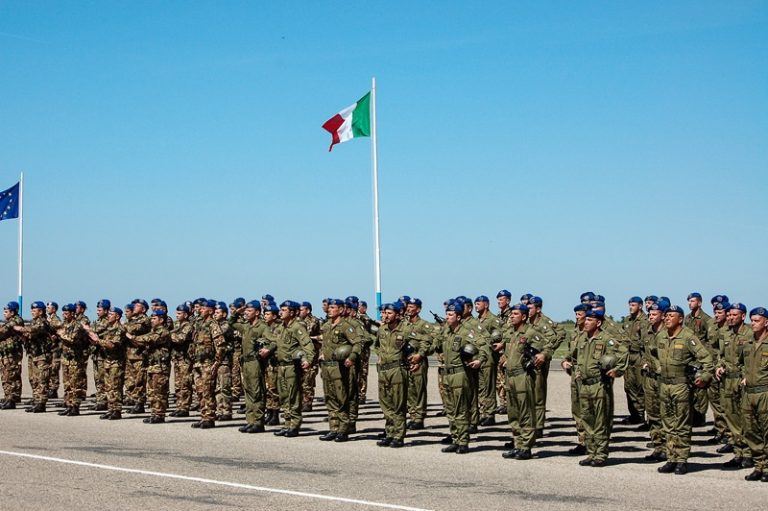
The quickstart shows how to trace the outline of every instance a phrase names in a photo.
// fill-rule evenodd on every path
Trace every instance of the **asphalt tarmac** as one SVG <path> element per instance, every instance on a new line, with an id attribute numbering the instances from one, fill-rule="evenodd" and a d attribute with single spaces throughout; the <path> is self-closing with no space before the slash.
<path id="1" fill-rule="evenodd" d="M 731 456 L 715 454 L 715 447 L 706 443 L 710 426 L 695 429 L 689 475 L 657 474 L 658 465 L 645 462 L 647 434 L 617 423 L 627 411 L 620 380 L 615 387 L 617 422 L 613 434 L 609 464 L 603 468 L 582 467 L 566 452 L 575 444 L 575 432 L 570 415 L 569 376 L 553 368 L 551 373 L 546 433 L 534 449 L 534 459 L 525 462 L 502 459 L 503 444 L 511 439 L 505 417 L 497 416 L 497 425 L 483 428 L 471 438 L 470 453 L 462 455 L 440 453 L 440 440 L 448 433 L 446 418 L 434 416 L 440 408 L 435 369 L 431 368 L 429 416 L 426 429 L 408 434 L 404 449 L 378 448 L 375 442 L 384 422 L 376 400 L 376 369 L 371 366 L 368 402 L 361 407 L 358 433 L 347 443 L 320 442 L 317 437 L 327 429 L 321 402 L 306 416 L 302 434 L 296 438 L 276 437 L 270 433 L 246 435 L 236 429 L 245 422 L 242 414 L 207 431 L 189 428 L 196 418 L 170 419 L 163 425 L 142 424 L 142 416 L 125 415 L 122 421 L 100 421 L 90 398 L 79 417 L 59 417 L 55 400 L 46 414 L 29 414 L 20 409 L 0 412 L 0 510 L 212 510 L 216 509 L 327 510 L 412 509 L 453 510 L 651 510 L 766 509 L 768 484 L 744 482 L 747 470 L 725 471 L 718 466 Z M 32 396 L 26 384 L 24 400 Z"/>

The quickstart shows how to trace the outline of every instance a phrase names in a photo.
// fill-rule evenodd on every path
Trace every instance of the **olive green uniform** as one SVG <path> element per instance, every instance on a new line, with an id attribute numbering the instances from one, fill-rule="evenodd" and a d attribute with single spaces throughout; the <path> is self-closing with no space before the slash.
<path id="1" fill-rule="evenodd" d="M 298 430 L 302 423 L 302 395 L 301 391 L 302 373 L 301 363 L 311 361 L 314 357 L 314 347 L 302 320 L 293 317 L 287 325 L 280 325 L 276 330 L 277 336 L 274 342 L 268 345 L 267 349 L 274 352 L 275 359 L 277 366 L 277 387 L 282 411 L 285 418 L 285 428 L 291 430 Z M 296 353 L 303 350 L 304 356 L 297 360 Z"/>
<path id="2" fill-rule="evenodd" d="M 547 391 L 547 383 L 551 360 L 551 356 L 564 340 L 565 336 L 562 328 L 548 317 L 542 313 L 535 320 L 530 322 L 541 334 L 546 339 L 545 348 L 546 361 L 540 367 L 535 369 L 534 395 L 535 397 L 535 428 L 540 431 L 545 427 Z"/>
<path id="3" fill-rule="evenodd" d="M 216 374 L 216 396 L 217 418 L 231 417 L 232 413 L 232 364 L 234 353 L 234 348 L 237 341 L 238 334 L 230 325 L 227 319 L 220 319 L 219 324 L 225 341 L 223 345 L 224 352 Z"/>
<path id="4" fill-rule="evenodd" d="M 242 343 L 242 380 L 246 411 L 246 420 L 249 425 L 258 425 L 263 426 L 263 421 L 266 405 L 265 373 L 268 361 L 260 356 L 258 352 L 264 345 L 265 340 L 263 336 L 268 327 L 263 321 L 257 320 L 252 323 L 233 323 L 232 327 L 241 333 Z"/>
<path id="5" fill-rule="evenodd" d="M 665 440 L 661 422 L 659 381 L 661 374 L 658 345 L 656 337 L 663 329 L 663 324 L 659 324 L 659 330 L 655 330 L 649 323 L 644 330 L 642 340 L 643 344 L 642 357 L 642 362 L 647 365 L 644 374 L 643 382 L 644 388 L 645 412 L 649 427 L 649 435 L 654 450 L 654 454 L 658 455 L 665 452 Z"/>
<path id="6" fill-rule="evenodd" d="M 497 405 L 496 396 L 496 386 L 498 365 L 500 354 L 491 348 L 488 353 L 488 359 L 481 367 L 478 375 L 479 379 L 478 384 L 478 399 L 480 420 L 489 419 L 494 417 Z M 478 317 L 477 321 L 483 329 L 489 335 L 496 330 L 501 331 L 498 317 L 489 311 L 486 311 L 486 313 L 482 318 Z"/>
<path id="7" fill-rule="evenodd" d="M 506 377 L 504 373 L 505 362 L 503 354 L 499 355 L 494 355 L 497 360 L 496 392 L 500 403 L 506 403 L 505 387 L 506 385 Z M 508 321 L 512 309 L 508 307 L 504 310 L 499 312 L 497 316 L 498 327 L 503 331 L 508 327 Z"/>
<path id="8" fill-rule="evenodd" d="M 730 432 L 729 441 L 733 447 L 736 458 L 750 458 L 751 454 L 743 436 L 744 420 L 741 403 L 742 397 L 742 388 L 741 384 L 743 355 L 744 350 L 748 348 L 753 338 L 750 325 L 742 324 L 736 332 L 730 327 L 724 332 L 720 342 L 720 355 L 718 366 L 725 369 L 725 373 L 721 379 L 721 399 L 726 423 Z"/>
<path id="9" fill-rule="evenodd" d="M 707 389 L 709 404 L 713 412 L 715 430 L 719 436 L 731 437 L 725 418 L 722 400 L 723 383 L 713 378 L 713 380 Z M 713 361 L 719 361 L 719 351 L 721 340 L 727 328 L 724 320 L 720 325 L 713 319 L 710 324 L 706 345 L 713 357 Z"/>
<path id="10" fill-rule="evenodd" d="M 743 374 L 745 381 L 744 395 L 742 401 L 742 414 L 744 418 L 744 437 L 751 453 L 757 471 L 768 474 L 768 333 L 764 333 L 761 338 L 752 341 L 743 351 Z"/>
<path id="11" fill-rule="evenodd" d="M 406 375 L 407 379 L 407 404 L 408 414 L 411 421 L 423 423 L 427 415 L 427 397 L 428 375 L 429 363 L 427 357 L 430 348 L 426 347 L 424 351 L 420 353 L 422 357 L 419 368 L 414 371 L 407 371 Z M 406 318 L 402 327 L 406 331 L 406 336 L 421 339 L 428 338 L 427 344 L 431 345 L 431 341 L 435 328 L 432 324 L 417 316 L 413 318 Z"/>
<path id="12" fill-rule="evenodd" d="M 582 336 L 587 335 L 575 323 L 573 328 L 568 335 L 568 355 L 564 358 L 573 365 L 569 372 L 570 378 L 570 388 L 572 417 L 573 417 L 577 433 L 577 444 L 583 446 L 585 443 L 585 431 L 581 412 L 578 388 L 579 390 L 576 367 L 577 363 L 576 354 L 576 348 Z"/>
<path id="13" fill-rule="evenodd" d="M 685 463 L 689 457 L 692 431 L 692 414 L 693 396 L 690 379 L 686 374 L 686 368 L 689 363 L 696 361 L 701 364 L 701 379 L 706 382 L 711 380 L 714 367 L 711 354 L 690 329 L 684 327 L 675 336 L 670 336 L 666 329 L 662 329 L 656 337 L 659 355 L 660 377 L 660 412 L 668 462 L 675 463 Z"/>
<path id="14" fill-rule="evenodd" d="M 326 406 L 329 418 L 329 428 L 332 433 L 341 434 L 347 434 L 352 423 L 350 416 L 351 406 L 356 400 L 357 391 L 356 364 L 362 348 L 362 340 L 359 327 L 343 317 L 335 323 L 330 320 L 325 322 L 322 327 L 321 372 L 324 388 Z M 351 352 L 348 358 L 356 363 L 347 368 L 344 364 L 344 360 L 334 360 L 334 351 L 341 346 L 351 345 Z"/>
<path id="15" fill-rule="evenodd" d="M 448 419 L 453 444 L 466 447 L 469 442 L 469 430 L 471 422 L 471 409 L 472 395 L 471 380 L 468 372 L 473 371 L 465 367 L 461 354 L 461 348 L 468 343 L 478 348 L 478 352 L 473 359 L 479 360 L 481 365 L 487 361 L 487 342 L 477 329 L 462 322 L 453 329 L 446 324 L 434 343 L 435 351 L 443 355 L 445 366 L 439 371 L 444 377 L 442 383 L 444 390 L 446 415 Z"/>
<path id="16" fill-rule="evenodd" d="M 512 430 L 515 448 L 521 450 L 529 450 L 533 447 L 535 440 L 535 425 L 534 390 L 535 372 L 531 362 L 525 355 L 525 348 L 530 345 L 540 351 L 544 349 L 545 338 L 530 324 L 521 324 L 518 329 L 510 328 L 503 333 L 504 354 L 506 361 L 504 371 L 506 379 L 506 404 L 509 423 Z"/>
<path id="17" fill-rule="evenodd" d="M 642 355 L 643 345 L 642 336 L 648 327 L 647 316 L 641 311 L 634 316 L 627 316 L 622 323 L 622 327 L 629 342 L 628 347 L 629 353 L 627 370 L 624 376 L 624 388 L 630 417 L 640 420 L 645 420 L 645 406 L 642 370 L 643 359 Z"/>
<path id="18" fill-rule="evenodd" d="M 302 401 L 303 409 L 311 412 L 315 396 L 316 386 L 316 380 L 319 369 L 319 364 L 320 342 L 318 337 L 320 334 L 320 328 L 321 324 L 319 319 L 310 313 L 304 320 L 306 328 L 312 340 L 314 349 L 315 356 L 310 362 L 310 367 L 303 371 L 302 384 Z"/>
<path id="19" fill-rule="evenodd" d="M 684 320 L 684 326 L 690 328 L 704 346 L 708 348 L 710 344 L 708 337 L 710 326 L 713 322 L 711 317 L 699 309 L 695 315 L 692 313 L 687 315 Z M 708 389 L 704 388 L 697 388 L 693 389 L 694 395 L 693 400 L 694 420 L 694 424 L 703 425 L 709 405 L 708 393 Z"/>

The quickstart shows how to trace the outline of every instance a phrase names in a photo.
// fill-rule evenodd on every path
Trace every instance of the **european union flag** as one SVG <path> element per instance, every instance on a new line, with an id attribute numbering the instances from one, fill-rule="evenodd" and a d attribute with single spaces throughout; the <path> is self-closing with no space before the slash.
<path id="1" fill-rule="evenodd" d="M 19 214 L 19 182 L 7 190 L 0 192 L 0 221 L 10 219 L 18 218 Z"/>

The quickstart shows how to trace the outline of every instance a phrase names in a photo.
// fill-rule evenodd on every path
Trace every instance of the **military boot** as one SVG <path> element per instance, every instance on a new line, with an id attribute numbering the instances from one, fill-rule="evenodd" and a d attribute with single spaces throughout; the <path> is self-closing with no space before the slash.
<path id="1" fill-rule="evenodd" d="M 31 409 L 31 413 L 45 413 L 46 411 L 46 405 L 42 403 L 38 403 Z"/>

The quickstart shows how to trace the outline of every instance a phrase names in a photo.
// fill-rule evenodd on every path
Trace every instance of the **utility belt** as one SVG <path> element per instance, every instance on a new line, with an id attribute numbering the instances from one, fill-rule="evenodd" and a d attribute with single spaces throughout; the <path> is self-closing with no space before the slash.
<path id="1" fill-rule="evenodd" d="M 439 375 L 440 374 L 446 375 L 455 374 L 461 372 L 465 372 L 465 368 L 462 366 L 458 366 L 460 367 L 446 367 L 438 368 Z"/>
<path id="2" fill-rule="evenodd" d="M 296 365 L 296 361 L 278 361 L 277 364 L 278 366 L 283 367 L 287 367 Z"/>
<path id="3" fill-rule="evenodd" d="M 584 386 L 589 386 L 601 383 L 603 382 L 603 378 L 601 377 L 593 377 L 591 378 L 587 378 L 579 380 L 578 380 L 581 385 Z"/>
<path id="4" fill-rule="evenodd" d="M 396 368 L 401 367 L 406 368 L 405 364 L 401 361 L 395 361 L 393 362 L 385 363 L 381 364 L 377 364 L 377 367 L 378 371 L 385 371 L 387 370 Z"/>
<path id="5" fill-rule="evenodd" d="M 336 367 L 340 366 L 340 365 L 339 361 L 330 360 L 330 361 L 323 360 L 319 362 L 322 367 Z"/>
<path id="6" fill-rule="evenodd" d="M 759 393 L 768 392 L 768 385 L 758 385 L 754 386 L 746 386 L 745 389 L 747 394 L 757 394 Z"/>
<path id="7" fill-rule="evenodd" d="M 686 376 L 666 377 L 660 376 L 659 380 L 661 383 L 669 385 L 678 384 L 688 384 L 689 380 Z"/>

